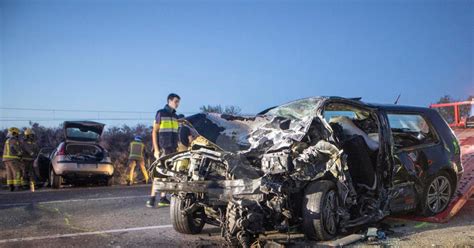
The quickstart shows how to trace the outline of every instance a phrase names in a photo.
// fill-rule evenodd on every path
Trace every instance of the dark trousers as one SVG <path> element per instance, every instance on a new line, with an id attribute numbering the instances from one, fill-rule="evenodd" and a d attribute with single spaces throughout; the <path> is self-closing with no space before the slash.
<path id="1" fill-rule="evenodd" d="M 22 163 L 22 185 L 28 185 L 29 182 L 34 182 L 35 180 L 35 176 L 33 168 L 34 160 L 23 160 Z"/>

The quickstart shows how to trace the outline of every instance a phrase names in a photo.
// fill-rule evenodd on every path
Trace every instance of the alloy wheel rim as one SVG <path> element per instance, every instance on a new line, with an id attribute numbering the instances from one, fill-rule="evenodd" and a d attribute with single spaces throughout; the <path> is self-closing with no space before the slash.
<path id="1" fill-rule="evenodd" d="M 451 190 L 451 186 L 449 180 L 444 176 L 438 176 L 433 180 L 429 186 L 428 191 L 427 200 L 427 205 L 433 213 L 438 213 L 442 211 L 448 205 L 450 197 Z"/>

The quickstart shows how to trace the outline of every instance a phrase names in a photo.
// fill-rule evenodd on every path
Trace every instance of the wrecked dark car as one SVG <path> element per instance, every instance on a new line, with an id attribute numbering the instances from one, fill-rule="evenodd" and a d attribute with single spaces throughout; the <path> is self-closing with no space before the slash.
<path id="1" fill-rule="evenodd" d="M 174 228 L 177 232 L 189 234 L 200 233 L 205 223 L 221 227 L 223 237 L 232 245 L 247 247 L 255 241 L 259 235 L 269 231 L 289 232 L 299 230 L 310 240 L 328 240 L 350 228 L 364 224 L 376 222 L 391 214 L 411 212 L 422 215 L 434 215 L 446 209 L 454 193 L 463 170 L 461 163 L 459 144 L 452 131 L 436 111 L 426 108 L 389 105 L 368 104 L 356 99 L 349 99 L 337 97 L 314 97 L 299 100 L 266 110 L 255 116 L 245 117 L 216 114 L 199 114 L 186 118 L 200 136 L 194 140 L 188 150 L 162 157 L 156 167 L 156 175 L 167 179 L 154 181 L 154 190 L 172 193 L 170 212 Z"/>

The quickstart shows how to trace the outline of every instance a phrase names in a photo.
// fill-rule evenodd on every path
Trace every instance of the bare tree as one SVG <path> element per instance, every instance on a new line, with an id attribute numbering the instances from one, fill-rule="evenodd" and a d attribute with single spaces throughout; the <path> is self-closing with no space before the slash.
<path id="1" fill-rule="evenodd" d="M 213 105 L 215 106 L 209 105 L 204 105 L 200 107 L 201 112 L 206 113 L 223 113 L 223 111 L 221 105 Z"/>
<path id="2" fill-rule="evenodd" d="M 241 112 L 241 108 L 237 106 L 233 105 L 228 105 L 230 106 L 226 106 L 224 112 L 225 114 L 234 115 L 239 115 Z"/>
<path id="3" fill-rule="evenodd" d="M 224 107 L 224 108 L 220 105 L 204 105 L 200 107 L 201 112 L 206 113 L 216 113 L 233 115 L 237 115 L 241 113 L 241 108 L 237 106 L 233 105 L 229 105 Z"/>

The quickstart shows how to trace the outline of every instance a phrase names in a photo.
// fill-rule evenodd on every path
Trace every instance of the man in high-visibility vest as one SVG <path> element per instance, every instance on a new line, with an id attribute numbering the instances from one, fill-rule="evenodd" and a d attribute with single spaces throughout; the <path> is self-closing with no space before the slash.
<path id="1" fill-rule="evenodd" d="M 20 160 L 23 152 L 22 151 L 18 138 L 20 130 L 16 127 L 12 127 L 8 129 L 7 140 L 5 141 L 2 159 L 6 167 L 7 175 L 7 183 L 10 187 L 10 191 L 13 191 L 19 187 L 21 183 L 21 169 L 22 165 Z"/>
<path id="2" fill-rule="evenodd" d="M 35 183 L 34 166 L 33 168 L 34 161 L 39 151 L 34 132 L 31 128 L 27 128 L 24 132 L 24 136 L 20 143 L 23 150 L 24 151 L 21 162 L 22 162 L 22 184 L 24 188 L 29 188 L 33 193 L 35 189 Z"/>
<path id="3" fill-rule="evenodd" d="M 147 184 L 149 179 L 145 165 L 144 157 L 145 153 L 145 146 L 140 136 L 135 136 L 134 140 L 130 144 L 130 149 L 128 162 L 127 175 L 129 175 L 129 179 L 127 181 L 127 185 L 129 186 L 133 184 L 134 174 L 135 168 L 138 163 Z"/>
<path id="4" fill-rule="evenodd" d="M 178 118 L 176 111 L 180 102 L 180 97 L 176 94 L 172 93 L 167 96 L 167 103 L 163 109 L 157 111 L 153 127 L 152 135 L 152 139 L 155 159 L 158 159 L 162 156 L 176 152 L 178 145 L 178 127 L 179 129 Z M 152 184 L 151 194 L 149 199 L 146 204 L 147 207 L 155 207 L 156 192 L 154 188 L 154 184 Z M 166 196 L 165 192 L 160 192 L 160 199 L 158 205 L 161 206 L 169 206 L 170 203 Z M 152 179 L 155 180 L 164 180 L 160 177 Z"/>

